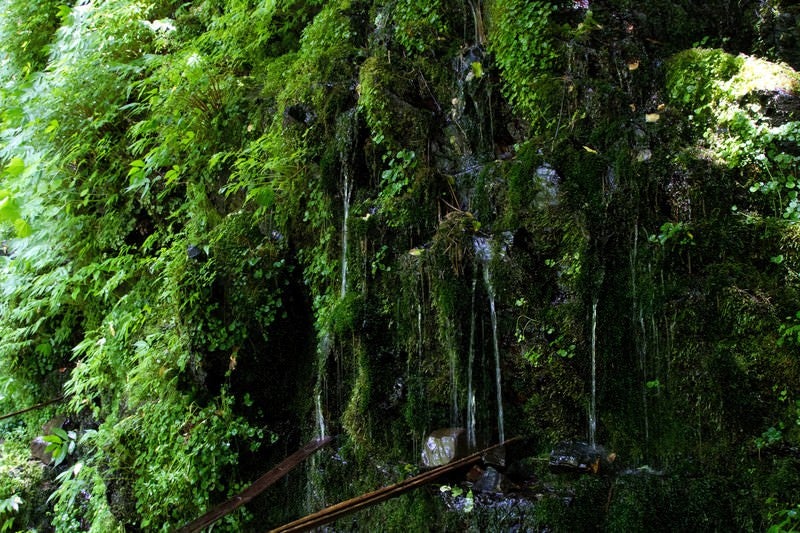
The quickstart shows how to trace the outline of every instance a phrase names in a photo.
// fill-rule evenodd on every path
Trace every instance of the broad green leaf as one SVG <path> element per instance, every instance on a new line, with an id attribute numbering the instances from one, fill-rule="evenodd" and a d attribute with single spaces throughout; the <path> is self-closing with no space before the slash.
<path id="1" fill-rule="evenodd" d="M 26 237 L 30 235 L 32 230 L 29 224 L 22 218 L 18 218 L 13 222 L 15 229 L 16 235 L 22 238 Z"/>
<path id="2" fill-rule="evenodd" d="M 45 357 L 51 356 L 52 352 L 52 345 L 48 342 L 44 342 L 37 345 L 35 349 L 36 353 Z"/>
<path id="3" fill-rule="evenodd" d="M 53 430 L 53 434 L 59 437 L 64 441 L 68 440 L 69 438 L 68 434 L 64 429 L 60 428 L 54 428 Z"/>
<path id="4" fill-rule="evenodd" d="M 16 177 L 22 174 L 25 169 L 25 163 L 21 158 L 17 157 L 13 157 L 5 169 L 5 172 L 12 177 Z"/>
<path id="5" fill-rule="evenodd" d="M 0 223 L 5 222 L 10 222 L 12 223 L 17 220 L 20 216 L 19 208 L 16 202 L 7 191 L 0 191 Z"/>

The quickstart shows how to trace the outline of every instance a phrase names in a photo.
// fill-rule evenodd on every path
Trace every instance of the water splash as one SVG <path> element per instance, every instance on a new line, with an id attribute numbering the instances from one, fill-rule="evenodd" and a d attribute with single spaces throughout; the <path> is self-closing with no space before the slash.
<path id="1" fill-rule="evenodd" d="M 489 301 L 492 330 L 493 348 L 495 367 L 496 397 L 497 399 L 497 421 L 499 442 L 505 442 L 504 425 L 503 405 L 502 398 L 502 377 L 500 361 L 495 290 L 493 283 L 489 266 L 492 258 L 492 252 L 490 243 L 487 239 L 480 237 L 476 237 L 474 241 L 476 256 L 481 260 L 483 267 L 483 277 Z"/>

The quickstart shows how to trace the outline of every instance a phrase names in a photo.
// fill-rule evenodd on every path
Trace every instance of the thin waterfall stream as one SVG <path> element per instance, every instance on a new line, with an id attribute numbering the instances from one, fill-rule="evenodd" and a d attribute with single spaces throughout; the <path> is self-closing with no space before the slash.
<path id="1" fill-rule="evenodd" d="M 341 166 L 342 198 L 341 263 L 341 282 L 339 294 L 340 300 L 346 296 L 348 287 L 348 249 L 349 235 L 348 222 L 352 197 L 353 181 L 352 171 L 353 165 L 353 150 L 356 134 L 356 114 L 354 109 L 343 115 L 341 120 L 337 125 L 337 139 L 339 143 L 339 158 Z M 327 431 L 323 407 L 323 394 L 326 390 L 327 361 L 332 351 L 332 339 L 330 331 L 321 331 L 317 348 L 316 377 L 314 401 L 314 426 L 317 440 L 323 440 L 327 435 Z M 322 481 L 317 479 L 319 467 L 316 455 L 309 462 L 310 473 L 307 495 L 307 506 L 309 510 L 318 508 L 326 503 L 326 495 Z M 338 360 L 340 365 L 342 360 L 340 356 Z M 337 383 L 337 390 L 341 389 Z"/>
<path id="2" fill-rule="evenodd" d="M 461 389 L 458 370 L 459 365 L 458 350 L 453 347 L 449 348 L 449 367 L 451 390 L 451 426 L 456 427 L 460 425 L 461 421 L 461 415 L 459 403 L 459 397 Z M 451 332 L 454 326 L 450 326 Z"/>
<path id="3" fill-rule="evenodd" d="M 322 396 L 321 392 L 317 392 L 315 396 L 315 409 L 316 419 L 317 433 L 317 437 L 320 441 L 326 437 L 326 427 L 323 413 L 322 408 Z"/>
<path id="4" fill-rule="evenodd" d="M 327 366 L 327 359 L 331 350 L 331 343 L 330 334 L 325 331 L 318 343 L 317 350 L 317 379 L 315 385 L 315 421 L 314 426 L 317 434 L 316 438 L 321 440 L 327 436 L 326 425 L 323 410 L 323 395 L 327 392 L 325 384 L 325 378 Z"/>
<path id="5" fill-rule="evenodd" d="M 327 431 L 323 408 L 323 394 L 327 395 L 326 381 L 327 361 L 331 351 L 331 338 L 329 332 L 323 332 L 317 346 L 317 358 L 316 367 L 317 375 L 314 390 L 314 430 L 316 434 L 316 439 L 320 441 L 327 437 Z M 326 505 L 327 501 L 325 486 L 321 473 L 322 469 L 321 458 L 315 453 L 309 458 L 307 470 L 308 483 L 305 498 L 306 510 L 310 512 Z"/>
<path id="6" fill-rule="evenodd" d="M 591 399 L 589 419 L 589 437 L 591 448 L 596 448 L 597 411 L 596 398 L 596 391 L 597 387 L 596 382 L 596 337 L 597 315 L 597 298 L 595 298 L 592 305 L 591 338 Z"/>
<path id="7" fill-rule="evenodd" d="M 470 325 L 470 331 L 467 376 L 467 437 L 468 447 L 471 449 L 476 447 L 476 409 L 475 392 L 473 386 L 473 370 L 475 354 L 475 330 L 476 326 L 475 305 L 475 301 L 477 281 L 477 264 L 473 271 Z"/>
<path id="8" fill-rule="evenodd" d="M 341 239 L 341 281 L 340 296 L 342 299 L 346 295 L 347 289 L 348 261 L 348 221 L 350 208 L 352 189 L 352 181 L 348 167 L 344 165 L 342 173 L 342 183 L 343 215 Z"/>
<path id="9" fill-rule="evenodd" d="M 495 289 L 493 283 L 490 270 L 490 264 L 492 256 L 490 244 L 488 240 L 484 238 L 476 238 L 474 242 L 476 254 L 482 262 L 483 270 L 483 276 L 489 302 L 492 331 L 493 350 L 495 366 L 495 376 L 497 407 L 497 422 L 499 443 L 505 441 L 503 408 L 502 395 L 502 376 L 500 360 L 497 318 Z"/>
<path id="10" fill-rule="evenodd" d="M 497 405 L 498 442 L 505 442 L 503 408 L 501 382 L 502 380 L 499 351 L 497 318 L 494 289 L 488 267 L 484 267 L 484 278 L 489 299 L 492 329 L 493 345 L 493 349 L 495 364 L 495 377 L 496 383 Z"/>
<path id="11" fill-rule="evenodd" d="M 349 215 L 351 205 L 353 186 L 354 148 L 356 144 L 357 128 L 357 114 L 355 108 L 351 110 L 341 116 L 337 124 L 337 142 L 339 146 L 339 160 L 341 167 L 341 195 L 343 208 L 342 214 L 341 249 L 341 279 L 340 295 L 342 299 L 346 295 L 348 284 Z"/>
<path id="12" fill-rule="evenodd" d="M 353 151 L 356 133 L 356 112 L 352 110 L 343 116 L 337 127 L 337 135 L 339 143 L 339 158 L 341 166 L 342 197 L 341 254 L 341 282 L 339 294 L 340 300 L 346 296 L 348 287 L 348 253 L 349 231 L 348 227 L 353 185 L 352 169 L 353 165 Z M 316 377 L 314 401 L 314 427 L 317 439 L 321 440 L 328 436 L 323 406 L 324 401 L 323 393 L 327 392 L 326 385 L 327 363 L 332 351 L 332 340 L 330 331 L 321 331 L 317 348 Z M 309 462 L 310 474 L 307 495 L 307 508 L 312 510 L 326 504 L 326 494 L 323 483 L 319 478 L 316 454 Z M 338 363 L 341 364 L 342 357 L 338 357 Z M 337 383 L 337 390 L 341 389 Z"/>

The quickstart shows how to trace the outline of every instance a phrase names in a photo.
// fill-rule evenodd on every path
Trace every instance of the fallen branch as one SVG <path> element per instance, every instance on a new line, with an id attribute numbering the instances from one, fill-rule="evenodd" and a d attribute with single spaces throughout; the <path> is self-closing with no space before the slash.
<path id="1" fill-rule="evenodd" d="M 35 405 L 30 407 L 0 416 L 0 420 L 2 420 L 41 408 L 57 402 L 63 401 L 65 397 L 62 395 L 55 398 Z"/>
<path id="2" fill-rule="evenodd" d="M 299 450 L 285 459 L 275 467 L 255 481 L 247 488 L 229 500 L 219 505 L 204 515 L 182 527 L 178 533 L 193 533 L 198 532 L 214 523 L 214 522 L 232 512 L 239 507 L 246 504 L 284 476 L 306 458 L 332 441 L 331 437 L 323 437 L 325 438 L 312 440 Z"/>
<path id="3" fill-rule="evenodd" d="M 425 472 L 400 482 L 354 498 L 344 501 L 275 529 L 271 530 L 270 533 L 279 533 L 305 531 L 324 525 L 365 508 L 395 497 L 414 489 L 431 483 L 437 479 L 451 472 L 478 462 L 491 450 L 504 446 L 519 439 L 515 438 L 487 448 L 471 455 Z"/>

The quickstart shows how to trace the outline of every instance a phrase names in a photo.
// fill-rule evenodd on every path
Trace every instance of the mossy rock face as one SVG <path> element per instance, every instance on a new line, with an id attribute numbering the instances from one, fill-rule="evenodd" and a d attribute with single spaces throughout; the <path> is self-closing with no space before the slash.
<path id="1" fill-rule="evenodd" d="M 673 103 L 704 118 L 711 119 L 715 118 L 710 113 L 724 120 L 725 116 L 718 107 L 723 103 L 750 103 L 743 101 L 752 95 L 758 100 L 758 95 L 772 93 L 789 95 L 797 91 L 800 80 L 797 73 L 787 66 L 769 62 L 759 58 L 741 55 L 735 56 L 719 49 L 694 48 L 678 53 L 670 59 L 667 67 L 666 86 L 667 92 Z M 783 103 L 779 98 L 773 105 L 779 106 Z"/>
<path id="2" fill-rule="evenodd" d="M 507 434 L 532 434 L 540 444 L 587 437 L 589 405 L 598 407 L 598 440 L 630 466 L 653 465 L 612 478 L 547 479 L 554 487 L 530 513 L 531 529 L 765 529 L 795 504 L 800 328 L 799 76 L 789 66 L 753 56 L 796 58 L 798 8 L 787 1 L 642 2 L 393 0 L 161 3 L 150 10 L 125 0 L 59 8 L 52 0 L 5 0 L 0 45 L 10 60 L 0 65 L 3 101 L 0 239 L 13 253 L 1 253 L 0 366 L 22 384 L 0 375 L 0 404 L 67 391 L 75 407 L 93 409 L 101 420 L 94 449 L 77 451 L 92 498 L 69 498 L 67 480 L 59 485 L 53 518 L 74 524 L 91 519 L 171 527 L 230 495 L 266 462 L 277 462 L 314 434 L 317 396 L 329 431 L 340 435 L 341 449 L 319 460 L 321 475 L 297 473 L 277 499 L 286 509 L 253 511 L 256 518 L 304 512 L 302 502 L 321 503 L 326 495 L 305 495 L 304 479 L 350 495 L 395 481 L 414 470 L 425 434 L 465 419 L 468 379 L 475 399 L 479 440 L 493 438 L 500 388 Z M 341 526 L 368 529 L 503 529 L 503 518 L 452 516 L 422 491 Z M 45 510 L 35 484 L 51 482 L 14 454 L 3 454 L 0 501 L 16 490 Z"/>
<path id="3" fill-rule="evenodd" d="M 372 132 L 372 139 L 379 145 L 384 144 L 390 152 L 404 147 L 418 149 L 423 147 L 431 129 L 431 123 L 434 113 L 418 100 L 422 97 L 415 86 L 418 81 L 413 77 L 399 75 L 397 67 L 380 56 L 370 56 L 361 66 L 359 78 L 359 106 L 366 116 L 366 121 Z M 402 131 L 402 139 L 397 137 Z"/>

